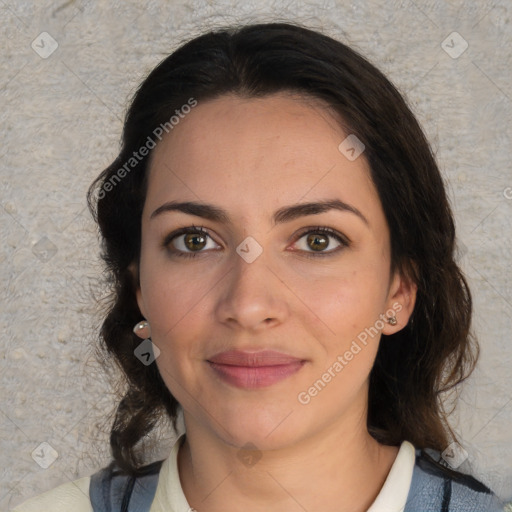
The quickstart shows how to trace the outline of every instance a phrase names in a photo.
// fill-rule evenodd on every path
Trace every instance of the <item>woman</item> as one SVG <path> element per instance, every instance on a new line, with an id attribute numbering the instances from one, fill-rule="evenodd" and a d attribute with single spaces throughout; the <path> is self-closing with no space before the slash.
<path id="1" fill-rule="evenodd" d="M 454 260 L 454 224 L 443 181 L 422 130 L 397 90 L 378 70 L 350 48 L 322 34 L 295 25 L 275 23 L 211 32 L 188 42 L 158 65 L 140 86 L 126 116 L 121 153 L 92 185 L 88 198 L 104 240 L 104 257 L 113 278 L 115 301 L 102 326 L 102 339 L 125 373 L 130 387 L 120 404 L 111 433 L 113 464 L 92 476 L 55 489 L 18 507 L 18 511 L 38 510 L 265 511 L 411 511 L 500 510 L 501 504 L 490 490 L 474 478 L 452 471 L 438 457 L 454 439 L 440 401 L 441 393 L 459 384 L 473 369 L 478 350 L 469 328 L 472 306 L 468 284 Z M 185 427 L 167 459 L 149 464 L 144 458 L 144 441 L 164 413 L 175 423 L 181 411 Z"/>

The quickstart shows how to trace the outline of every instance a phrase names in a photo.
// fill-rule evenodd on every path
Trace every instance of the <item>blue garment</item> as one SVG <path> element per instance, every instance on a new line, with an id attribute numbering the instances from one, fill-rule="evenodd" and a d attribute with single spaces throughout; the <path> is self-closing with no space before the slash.
<path id="1" fill-rule="evenodd" d="M 148 465 L 141 469 L 145 474 L 136 478 L 125 475 L 120 472 L 115 462 L 91 475 L 89 493 L 92 508 L 94 512 L 149 512 L 157 487 L 160 468 L 164 461 L 160 460 Z"/>
<path id="2" fill-rule="evenodd" d="M 452 471 L 438 463 L 423 451 L 416 450 L 416 457 L 411 484 L 404 512 L 503 512 L 505 506 L 488 487 L 471 476 Z M 149 512 L 157 487 L 159 474 L 163 460 L 144 466 L 144 475 L 136 478 L 120 474 L 114 463 L 92 475 L 90 483 L 90 499 L 94 512 Z"/>
<path id="3" fill-rule="evenodd" d="M 505 506 L 490 489 L 474 477 L 451 470 L 436 461 L 423 451 L 416 449 L 416 457 L 411 484 L 404 512 L 503 512 Z"/>

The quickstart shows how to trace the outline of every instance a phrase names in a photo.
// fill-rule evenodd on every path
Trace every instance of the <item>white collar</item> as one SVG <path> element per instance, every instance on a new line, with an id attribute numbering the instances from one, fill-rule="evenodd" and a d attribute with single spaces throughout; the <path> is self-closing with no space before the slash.
<path id="1" fill-rule="evenodd" d="M 399 451 L 380 492 L 367 512 L 401 512 L 404 510 L 412 479 L 416 456 L 414 447 L 409 441 L 402 441 Z"/>
<path id="2" fill-rule="evenodd" d="M 375 500 L 367 512 L 400 512 L 404 510 L 410 486 L 415 462 L 415 447 L 407 441 L 402 441 L 399 451 L 382 488 Z M 183 491 L 179 477 L 177 456 L 179 448 L 183 440 L 184 431 L 177 438 L 167 459 L 163 462 L 160 472 L 159 479 L 154 499 L 149 512 L 189 512 L 193 510 L 188 503 Z"/>

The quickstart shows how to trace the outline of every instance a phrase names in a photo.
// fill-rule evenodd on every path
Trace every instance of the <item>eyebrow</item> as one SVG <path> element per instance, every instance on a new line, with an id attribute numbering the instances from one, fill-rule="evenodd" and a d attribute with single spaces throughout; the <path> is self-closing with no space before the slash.
<path id="1" fill-rule="evenodd" d="M 319 214 L 332 210 L 352 213 L 359 217 L 369 228 L 369 222 L 365 216 L 357 208 L 338 199 L 328 199 L 323 201 L 304 203 L 282 207 L 273 214 L 273 225 L 281 223 L 289 222 L 303 216 Z M 150 220 L 165 212 L 178 211 L 188 214 L 200 217 L 216 222 L 227 224 L 232 223 L 229 214 L 223 209 L 211 204 L 192 201 L 181 202 L 171 201 L 160 206 L 151 214 Z"/>

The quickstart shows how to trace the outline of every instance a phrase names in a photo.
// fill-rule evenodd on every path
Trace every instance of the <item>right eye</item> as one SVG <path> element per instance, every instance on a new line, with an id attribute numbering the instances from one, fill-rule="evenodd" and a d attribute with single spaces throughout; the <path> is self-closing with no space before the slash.
<path id="1" fill-rule="evenodd" d="M 206 247 L 209 238 L 213 242 L 209 234 L 201 227 L 193 226 L 189 226 L 173 232 L 166 237 L 163 244 L 169 251 L 173 255 L 180 257 L 192 258 L 205 251 L 201 251 Z"/>

